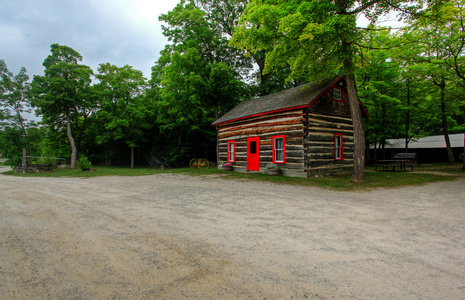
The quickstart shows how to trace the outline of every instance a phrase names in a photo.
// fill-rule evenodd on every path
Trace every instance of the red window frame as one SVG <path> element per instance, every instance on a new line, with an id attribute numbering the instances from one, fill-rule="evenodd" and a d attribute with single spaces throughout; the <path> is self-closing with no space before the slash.
<path id="1" fill-rule="evenodd" d="M 285 135 L 279 135 L 277 136 L 273 136 L 272 141 L 272 151 L 273 163 L 282 164 L 286 163 L 285 162 Z M 276 158 L 276 145 L 275 140 L 277 139 L 281 139 L 282 137 L 283 143 L 283 150 L 282 148 L 283 153 L 282 157 L 282 161 L 277 161 Z M 279 148 L 278 150 L 280 150 Z"/>
<path id="2" fill-rule="evenodd" d="M 344 102 L 344 91 L 343 89 L 338 87 L 334 87 L 333 90 L 333 100 L 337 102 Z M 341 99 L 336 99 L 335 95 L 335 91 L 338 90 L 339 90 L 341 94 Z"/>
<path id="3" fill-rule="evenodd" d="M 343 144 L 343 134 L 339 133 L 335 133 L 334 136 L 334 160 L 344 160 L 344 156 L 343 155 L 344 151 Z M 338 147 L 338 138 L 340 140 L 340 144 Z M 338 156 L 339 153 L 339 158 Z"/>
<path id="4" fill-rule="evenodd" d="M 235 141 L 228 141 L 227 144 L 227 162 L 235 162 L 235 153 L 236 155 L 235 148 Z M 233 149 L 233 153 L 232 158 L 231 160 L 230 149 L 230 144 L 232 144 Z"/>

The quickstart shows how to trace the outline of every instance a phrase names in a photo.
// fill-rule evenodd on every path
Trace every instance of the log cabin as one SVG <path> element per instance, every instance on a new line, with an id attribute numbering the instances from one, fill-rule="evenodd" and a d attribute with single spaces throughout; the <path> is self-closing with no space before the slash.
<path id="1" fill-rule="evenodd" d="M 346 84 L 343 76 L 308 84 L 243 102 L 215 121 L 212 125 L 216 126 L 218 141 L 218 165 L 221 169 L 224 163 L 232 164 L 234 171 L 245 172 L 266 172 L 266 166 L 271 163 L 279 165 L 282 174 L 287 176 L 308 177 L 331 175 L 353 172 L 353 148 L 354 143 L 352 122 L 346 88 Z M 368 117 L 367 112 L 361 103 L 362 117 Z"/>

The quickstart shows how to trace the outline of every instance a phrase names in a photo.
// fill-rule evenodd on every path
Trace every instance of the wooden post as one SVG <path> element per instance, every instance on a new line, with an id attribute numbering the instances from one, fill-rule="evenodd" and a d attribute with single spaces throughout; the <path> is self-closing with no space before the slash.
<path id="1" fill-rule="evenodd" d="M 22 165 L 23 173 L 26 173 L 27 162 L 26 155 L 26 148 L 23 149 L 22 161 Z"/>

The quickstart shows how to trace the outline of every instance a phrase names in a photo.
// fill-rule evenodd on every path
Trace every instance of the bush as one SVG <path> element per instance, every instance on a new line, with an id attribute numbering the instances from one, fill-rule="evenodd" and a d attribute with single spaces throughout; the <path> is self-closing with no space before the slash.
<path id="1" fill-rule="evenodd" d="M 7 165 L 11 166 L 12 168 L 21 167 L 22 165 L 22 156 L 18 155 L 13 155 L 13 156 L 5 161 L 4 164 Z"/>
<path id="2" fill-rule="evenodd" d="M 92 168 L 92 164 L 88 159 L 88 158 L 84 156 L 80 156 L 78 163 L 79 168 L 83 171 L 88 171 Z"/>

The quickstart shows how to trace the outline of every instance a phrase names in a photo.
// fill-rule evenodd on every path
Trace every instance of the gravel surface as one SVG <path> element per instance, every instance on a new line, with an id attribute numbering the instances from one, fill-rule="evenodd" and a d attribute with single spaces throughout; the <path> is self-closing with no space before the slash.
<path id="1" fill-rule="evenodd" d="M 413 187 L 362 192 L 336 192 L 313 188 L 227 180 L 219 178 L 164 174 L 136 177 L 54 178 L 25 178 L 0 175 L 0 299 L 180 299 L 184 298 L 219 299 L 465 299 L 465 206 L 464 179 Z"/>

